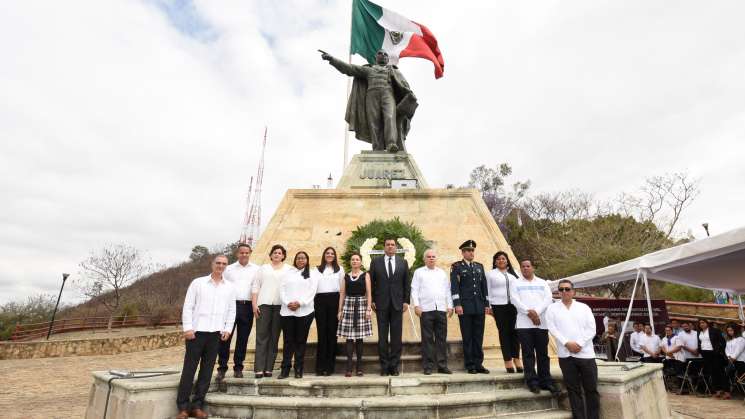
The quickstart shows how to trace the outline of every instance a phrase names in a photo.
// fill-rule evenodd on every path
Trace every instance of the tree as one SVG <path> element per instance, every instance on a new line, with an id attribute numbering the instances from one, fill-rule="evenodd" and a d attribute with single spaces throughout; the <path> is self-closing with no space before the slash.
<path id="1" fill-rule="evenodd" d="M 517 207 L 522 198 L 526 196 L 531 184 L 529 180 L 523 181 L 517 181 L 512 184 L 509 189 L 505 188 L 505 178 L 509 177 L 512 173 L 512 167 L 507 163 L 500 163 L 496 168 L 492 168 L 482 165 L 475 168 L 470 173 L 468 186 L 477 189 L 481 192 L 483 199 L 497 223 L 501 224 L 505 217 Z"/>
<path id="2" fill-rule="evenodd" d="M 639 222 L 632 217 L 614 214 L 585 219 L 569 219 L 565 221 L 554 221 L 547 219 L 536 220 L 529 218 L 518 224 L 514 217 L 509 217 L 506 221 L 511 232 L 510 241 L 513 251 L 522 258 L 530 258 L 539 270 L 541 276 L 551 279 L 559 279 L 610 265 L 670 246 L 672 242 L 651 222 Z M 627 295 L 631 284 L 625 281 L 589 290 L 611 294 L 615 299 Z"/>
<path id="3" fill-rule="evenodd" d="M 122 289 L 141 277 L 152 272 L 155 267 L 146 255 L 134 247 L 125 244 L 105 245 L 98 253 L 91 252 L 88 258 L 80 263 L 80 277 L 84 279 L 79 284 L 83 294 L 88 298 L 100 301 L 109 313 L 108 330 L 111 330 L 113 319 L 123 301 Z"/>
<path id="4" fill-rule="evenodd" d="M 194 262 L 198 261 L 205 257 L 209 255 L 209 250 L 206 246 L 197 245 L 192 248 L 191 253 L 189 257 L 190 260 Z"/>
<path id="5" fill-rule="evenodd" d="M 44 322 L 50 319 L 56 303 L 56 298 L 54 295 L 42 294 L 28 297 L 25 302 L 20 302 L 10 301 L 0 306 L 0 340 L 6 340 L 10 338 L 12 334 L 16 324 Z"/>
<path id="6" fill-rule="evenodd" d="M 633 216 L 641 222 L 652 221 L 664 232 L 666 238 L 672 238 L 675 232 L 675 228 L 683 212 L 700 194 L 699 179 L 693 178 L 686 172 L 677 172 L 648 178 L 636 194 L 623 193 L 618 197 L 617 211 L 623 214 Z"/>

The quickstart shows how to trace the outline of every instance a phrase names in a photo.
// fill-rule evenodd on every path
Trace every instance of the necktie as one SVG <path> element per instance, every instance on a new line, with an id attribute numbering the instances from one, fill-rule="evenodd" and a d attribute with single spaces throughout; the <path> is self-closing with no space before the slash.
<path id="1" fill-rule="evenodd" d="M 388 261 L 388 266 L 387 264 L 388 274 L 389 278 L 392 278 L 393 273 L 393 269 L 390 256 L 387 257 Z"/>

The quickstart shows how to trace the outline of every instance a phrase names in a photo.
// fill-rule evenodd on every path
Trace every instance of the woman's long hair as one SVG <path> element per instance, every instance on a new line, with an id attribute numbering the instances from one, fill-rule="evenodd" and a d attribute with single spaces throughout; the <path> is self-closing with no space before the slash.
<path id="1" fill-rule="evenodd" d="M 296 254 L 293 261 L 293 268 L 294 266 L 297 270 L 297 260 L 299 255 L 301 254 L 305 255 L 306 259 L 306 264 L 302 271 L 301 272 L 302 276 L 306 279 L 310 277 L 310 272 L 309 267 L 310 267 L 308 254 L 304 251 L 300 251 L 296 253 Z"/>
<path id="2" fill-rule="evenodd" d="M 511 264 L 509 257 L 506 252 L 502 251 L 499 251 L 494 254 L 493 259 L 493 268 L 497 268 L 497 260 L 499 256 L 503 256 L 506 258 L 507 262 L 507 271 L 511 274 L 517 278 L 518 276 L 515 272 Z"/>
<path id="3" fill-rule="evenodd" d="M 334 258 L 331 264 L 333 268 L 334 273 L 339 272 L 340 266 L 338 262 L 338 257 L 337 252 L 334 247 L 328 246 L 323 252 L 321 257 L 321 261 L 317 268 L 320 273 L 323 273 L 327 264 L 325 259 L 325 255 L 328 250 L 333 250 L 334 254 Z"/>

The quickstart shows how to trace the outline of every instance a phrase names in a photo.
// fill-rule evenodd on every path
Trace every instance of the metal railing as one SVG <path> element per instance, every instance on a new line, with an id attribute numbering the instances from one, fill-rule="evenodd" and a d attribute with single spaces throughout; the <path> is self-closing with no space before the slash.
<path id="1" fill-rule="evenodd" d="M 110 318 L 106 316 L 99 317 L 69 318 L 55 320 L 50 333 L 55 334 L 76 331 L 80 331 L 102 329 L 108 328 Z M 42 322 L 38 323 L 17 324 L 10 338 L 13 341 L 26 341 L 45 337 L 50 328 L 51 322 Z M 149 326 L 152 324 L 150 315 L 134 315 L 130 316 L 115 316 L 112 320 L 111 328 L 116 328 Z M 158 322 L 158 325 L 175 325 L 180 324 L 180 318 L 167 318 Z"/>

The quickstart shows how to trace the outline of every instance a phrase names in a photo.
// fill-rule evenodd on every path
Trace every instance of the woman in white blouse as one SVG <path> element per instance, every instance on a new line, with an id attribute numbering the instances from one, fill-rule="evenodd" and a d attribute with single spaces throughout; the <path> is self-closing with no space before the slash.
<path id="1" fill-rule="evenodd" d="M 714 398 L 730 398 L 729 387 L 726 381 L 725 369 L 727 364 L 725 352 L 726 344 L 721 330 L 714 327 L 705 319 L 699 319 L 699 352 L 703 358 L 704 372 L 707 376 L 711 378 L 711 390 Z"/>
<path id="2" fill-rule="evenodd" d="M 293 268 L 281 278 L 280 289 L 281 309 L 280 313 L 283 338 L 283 357 L 279 379 L 287 378 L 294 361 L 295 378 L 302 378 L 303 373 L 305 350 L 310 327 L 314 316 L 314 299 L 318 283 L 318 275 L 311 275 L 308 253 L 301 251 L 294 256 Z"/>
<path id="3" fill-rule="evenodd" d="M 256 343 L 254 363 L 254 370 L 256 378 L 271 377 L 278 350 L 278 341 L 281 328 L 280 323 L 280 310 L 281 306 L 280 293 L 280 279 L 291 268 L 283 262 L 286 258 L 286 250 L 282 245 L 274 244 L 269 254 L 271 263 L 263 265 L 255 277 L 252 286 L 252 296 L 254 316 L 256 320 Z"/>
<path id="4" fill-rule="evenodd" d="M 517 275 L 512 267 L 507 254 L 501 250 L 493 255 L 493 270 L 486 273 L 488 297 L 499 334 L 500 344 L 507 373 L 514 373 L 516 367 L 518 373 L 523 371 L 519 356 L 519 345 L 515 329 L 515 325 L 517 312 L 515 306 L 511 305 L 510 283 L 517 280 Z"/>
<path id="5" fill-rule="evenodd" d="M 738 326 L 734 324 L 731 324 L 726 327 L 725 331 L 726 347 L 725 352 L 729 362 L 732 366 L 730 368 L 732 372 L 736 374 L 736 377 L 741 377 L 745 372 L 745 339 L 741 334 Z"/>
<path id="6" fill-rule="evenodd" d="M 320 265 L 313 269 L 313 273 L 318 275 L 318 288 L 314 299 L 316 324 L 318 339 L 316 359 L 316 375 L 321 376 L 333 375 L 335 369 L 337 338 L 336 334 L 338 325 L 337 314 L 339 310 L 339 300 L 340 285 L 343 281 L 345 273 L 343 268 L 339 265 L 336 250 L 332 247 L 328 247 L 324 250 Z"/>

